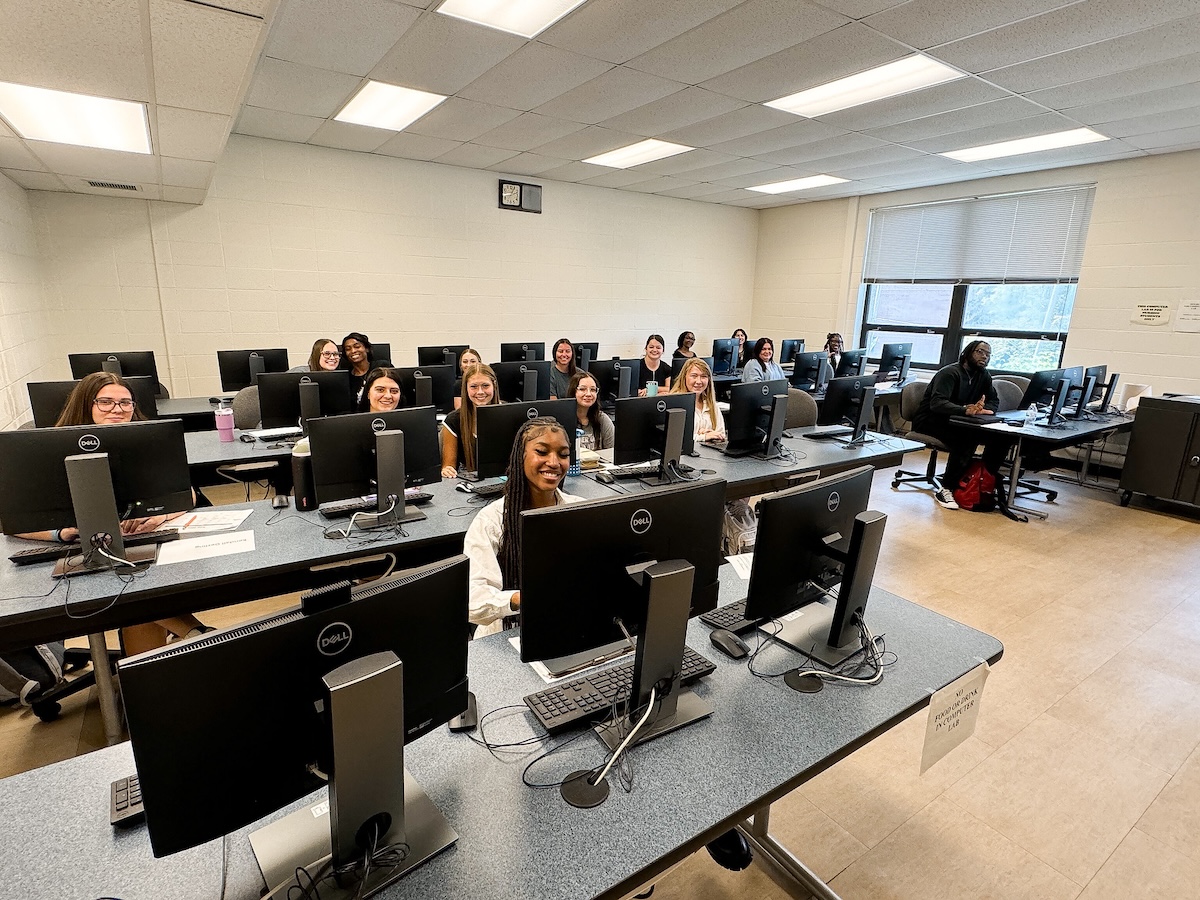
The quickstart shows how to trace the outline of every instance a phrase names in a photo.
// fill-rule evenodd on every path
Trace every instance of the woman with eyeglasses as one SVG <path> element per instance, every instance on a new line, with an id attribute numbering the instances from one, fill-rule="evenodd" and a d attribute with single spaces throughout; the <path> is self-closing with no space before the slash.
<path id="1" fill-rule="evenodd" d="M 82 378 L 68 398 L 54 427 L 123 424 L 133 421 L 144 421 L 145 417 L 137 407 L 128 383 L 120 376 L 106 372 L 96 372 Z M 126 653 L 139 653 L 163 645 L 169 634 L 178 637 L 186 637 L 213 630 L 189 614 L 122 629 L 122 643 Z M 129 535 L 154 531 L 168 521 L 184 513 L 124 520 L 120 523 L 122 534 Z M 69 528 L 18 535 L 28 539 L 69 543 L 78 539 L 78 529 Z"/>
<path id="2" fill-rule="evenodd" d="M 334 371 L 338 369 L 341 359 L 341 354 L 336 343 L 332 339 L 322 338 L 315 342 L 306 365 L 292 367 L 288 372 L 309 372 Z"/>
<path id="3" fill-rule="evenodd" d="M 688 359 L 695 358 L 696 355 L 692 348 L 695 342 L 695 335 L 689 331 L 685 331 L 678 336 L 677 347 L 673 352 L 672 361 L 679 359 Z"/>
<path id="4" fill-rule="evenodd" d="M 576 400 L 577 408 L 577 428 L 583 432 L 579 439 L 580 448 L 594 451 L 613 448 L 615 441 L 615 429 L 611 418 L 600 409 L 598 383 L 595 377 L 585 370 L 580 370 L 572 377 L 568 390 L 568 395 Z"/>

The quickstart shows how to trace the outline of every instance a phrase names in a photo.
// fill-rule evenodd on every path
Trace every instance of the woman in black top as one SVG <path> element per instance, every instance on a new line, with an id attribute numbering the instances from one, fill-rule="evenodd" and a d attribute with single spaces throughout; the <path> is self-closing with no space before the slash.
<path id="1" fill-rule="evenodd" d="M 645 354 L 639 365 L 638 388 L 638 396 L 643 397 L 647 395 L 646 384 L 654 381 L 664 392 L 670 388 L 672 372 L 672 366 L 662 359 L 665 348 L 665 341 L 661 335 L 653 334 L 648 338 L 645 348 Z"/>
<path id="2" fill-rule="evenodd" d="M 679 335 L 677 347 L 673 353 L 672 360 L 695 358 L 696 356 L 692 349 L 695 342 L 695 337 L 693 333 L 689 331 L 685 331 Z"/>
<path id="3" fill-rule="evenodd" d="M 361 397 L 363 384 L 368 373 L 375 368 L 391 368 L 391 360 L 375 359 L 370 340 L 364 333 L 351 332 L 344 338 L 341 345 L 342 353 L 341 368 L 348 370 L 352 397 L 356 404 Z"/>
<path id="4" fill-rule="evenodd" d="M 752 349 L 752 345 L 748 345 L 748 336 L 744 329 L 737 328 L 731 336 L 737 343 L 735 353 L 736 367 L 741 370 L 748 355 Z"/>

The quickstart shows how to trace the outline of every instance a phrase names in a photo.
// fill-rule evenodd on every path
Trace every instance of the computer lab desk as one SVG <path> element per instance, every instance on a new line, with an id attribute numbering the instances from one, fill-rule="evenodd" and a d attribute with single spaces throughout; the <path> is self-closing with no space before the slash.
<path id="1" fill-rule="evenodd" d="M 771 804 L 927 705 L 931 694 L 985 661 L 996 663 L 1004 650 L 997 639 L 876 588 L 866 609 L 868 623 L 898 657 L 878 686 L 827 686 L 818 694 L 795 694 L 781 682 L 752 677 L 744 663 L 720 656 L 707 639 L 707 628 L 694 619 L 689 625 L 688 644 L 715 662 L 716 671 L 694 688 L 715 708 L 711 717 L 633 749 L 633 791 L 625 794 L 612 774 L 608 801 L 590 811 L 570 808 L 555 791 L 524 787 L 521 772 L 537 753 L 491 755 L 467 736 L 439 728 L 406 747 L 405 764 L 460 836 L 457 843 L 378 895 L 389 900 L 453 900 L 620 898 L 630 895 L 734 825 L 750 835 L 760 865 L 768 861 L 785 877 L 797 878 L 800 864 L 765 831 Z M 8 849 L 0 862 L 0 880 L 7 896 L 71 898 L 119 897 L 123 900 L 171 900 L 221 896 L 223 855 L 227 864 L 226 899 L 256 900 L 263 886 L 247 839 L 252 827 L 167 858 L 153 859 L 144 827 L 116 833 L 108 824 L 109 782 L 134 772 L 130 746 L 126 743 L 0 781 L 0 805 L 21 814 L 0 817 L 0 839 Z M 481 714 L 514 703 L 543 685 L 501 633 L 469 644 L 469 674 Z M 602 743 L 585 735 L 564 752 L 533 767 L 530 780 L 550 783 L 605 759 Z M 484 722 L 486 737 L 493 742 L 515 741 L 539 732 L 524 708 L 500 712 Z M 757 666 L 775 673 L 797 665 L 795 655 L 773 646 L 760 654 Z M 723 566 L 721 599 L 724 604 L 744 596 L 745 584 Z M 197 772 L 195 794 L 179 802 L 219 802 L 219 789 Z"/>

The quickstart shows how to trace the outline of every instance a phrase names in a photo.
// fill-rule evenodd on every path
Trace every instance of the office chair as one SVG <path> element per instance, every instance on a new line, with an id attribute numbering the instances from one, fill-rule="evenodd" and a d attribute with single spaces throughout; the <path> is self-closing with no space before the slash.
<path id="1" fill-rule="evenodd" d="M 993 376 L 993 384 L 1000 382 L 1005 382 L 1013 384 L 1017 386 L 1023 394 L 1024 390 L 1030 385 L 1030 379 L 1019 375 L 1014 375 L 1002 374 Z"/>
<path id="2" fill-rule="evenodd" d="M 794 388 L 789 387 L 784 427 L 788 429 L 815 425 L 818 417 L 818 408 L 816 402 L 807 392 Z"/>
<path id="3" fill-rule="evenodd" d="M 155 382 L 157 383 L 155 398 L 158 399 L 169 399 L 170 395 L 168 390 L 162 382 Z"/>
<path id="4" fill-rule="evenodd" d="M 28 699 L 32 711 L 43 723 L 55 720 L 61 712 L 61 700 L 76 693 L 89 689 L 95 685 L 95 673 L 91 668 L 91 658 L 89 649 L 85 647 L 65 649 L 62 667 L 64 677 L 76 672 L 75 677 L 67 677 L 56 685 L 31 695 Z M 108 650 L 108 666 L 115 677 L 117 661 L 121 658 L 120 650 Z"/>
<path id="5" fill-rule="evenodd" d="M 1008 411 L 1017 409 L 1022 398 L 1024 390 L 1014 382 L 1009 380 L 1002 380 L 993 378 L 993 387 L 997 394 L 999 401 L 998 411 Z"/>
<path id="6" fill-rule="evenodd" d="M 263 461 L 221 465 L 215 471 L 227 480 L 245 485 L 245 498 L 249 502 L 251 485 L 268 479 L 280 464 L 275 461 Z M 257 386 L 249 386 L 238 391 L 233 400 L 234 427 L 240 430 L 253 429 L 260 425 L 261 415 Z"/>
<path id="7" fill-rule="evenodd" d="M 941 484 L 936 472 L 938 451 L 948 452 L 949 448 L 936 437 L 911 430 L 904 437 L 922 444 L 931 449 L 927 469 L 923 474 L 898 469 L 894 474 L 892 482 L 893 489 L 904 483 L 927 483 L 932 491 L 940 490 Z M 921 382 L 915 382 L 905 386 L 901 391 L 900 410 L 901 417 L 911 423 L 917 412 L 929 384 Z"/>

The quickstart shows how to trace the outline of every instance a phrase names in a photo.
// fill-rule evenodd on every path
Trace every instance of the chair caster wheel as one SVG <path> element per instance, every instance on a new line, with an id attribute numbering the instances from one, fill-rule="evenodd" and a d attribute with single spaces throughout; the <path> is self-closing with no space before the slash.
<path id="1" fill-rule="evenodd" d="M 1047 493 L 1047 498 L 1048 502 L 1052 502 L 1056 500 L 1058 493 L 1053 491 Z"/>
<path id="2" fill-rule="evenodd" d="M 30 706 L 33 712 L 42 722 L 49 722 L 57 719 L 61 711 L 61 705 L 56 701 L 51 700 L 44 702 L 35 702 Z"/>
<path id="3" fill-rule="evenodd" d="M 898 480 L 894 480 L 891 485 L 892 489 L 898 489 L 900 483 Z"/>

